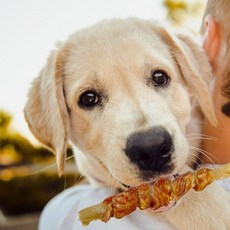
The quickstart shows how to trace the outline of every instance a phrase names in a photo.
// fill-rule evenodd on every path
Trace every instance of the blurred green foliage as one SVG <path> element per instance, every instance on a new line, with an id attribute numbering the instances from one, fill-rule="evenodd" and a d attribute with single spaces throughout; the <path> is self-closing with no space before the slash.
<path id="1" fill-rule="evenodd" d="M 9 114 L 3 111 L 0 111 L 0 130 L 1 136 L 5 134 L 7 132 L 12 118 L 11 117 Z"/>
<path id="2" fill-rule="evenodd" d="M 80 180 L 80 176 L 74 169 L 73 172 L 66 172 L 65 176 L 61 178 L 58 177 L 56 167 L 51 167 L 52 166 L 56 166 L 55 158 L 51 152 L 39 146 L 38 147 L 33 145 L 24 137 L 18 133 L 12 132 L 10 127 L 12 119 L 12 116 L 8 113 L 0 110 L 0 208 L 4 214 L 11 215 L 41 211 L 45 205 L 51 198 L 67 188 L 76 184 Z M 67 155 L 71 158 L 70 162 L 73 166 L 73 154 L 70 147 Z"/>
<path id="3" fill-rule="evenodd" d="M 184 0 L 163 0 L 163 3 L 166 8 L 167 12 L 167 16 L 169 21 L 174 26 L 179 27 L 183 26 L 187 27 L 188 25 L 188 20 L 194 21 L 198 16 L 202 16 L 203 11 L 205 6 L 206 0 L 196 0 L 192 1 Z"/>
<path id="4" fill-rule="evenodd" d="M 78 179 L 78 175 L 71 174 L 63 178 L 59 178 L 57 174 L 53 173 L 52 174 L 46 173 L 40 173 L 32 176 L 14 177 L 8 181 L 4 181 L 0 180 L 0 189 L 1 187 L 0 196 L 0 207 L 5 215 L 14 215 L 27 213 L 34 212 L 40 212 L 44 207 L 47 202 L 53 197 L 65 189 L 74 185 Z"/>
<path id="5" fill-rule="evenodd" d="M 49 159 L 53 158 L 53 154 L 47 150 L 43 148 L 34 146 L 25 138 L 21 135 L 17 133 L 14 133 L 10 131 L 10 126 L 12 119 L 11 115 L 3 111 L 0 111 L 0 164 L 0 168 L 4 166 L 15 164 L 24 164 L 35 163 L 40 161 Z"/>
<path id="6" fill-rule="evenodd" d="M 42 147 L 38 146 L 39 147 L 33 145 L 24 137 L 21 134 L 12 132 L 10 130 L 10 126 L 12 119 L 11 115 L 3 111 L 0 111 L 0 168 L 4 166 L 4 165 L 23 164 L 29 164 L 40 163 L 43 161 L 47 162 L 47 160 L 54 160 L 54 155 L 48 150 Z M 73 155 L 71 148 L 69 148 L 68 151 L 67 156 L 69 156 Z"/>

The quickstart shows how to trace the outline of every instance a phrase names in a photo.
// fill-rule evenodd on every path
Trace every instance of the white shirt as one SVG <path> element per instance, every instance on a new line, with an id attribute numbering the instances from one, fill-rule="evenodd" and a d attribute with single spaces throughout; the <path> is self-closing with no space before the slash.
<path id="1" fill-rule="evenodd" d="M 39 230 L 115 230 L 119 229 L 134 230 L 175 230 L 175 229 L 159 217 L 150 215 L 144 212 L 137 210 L 128 216 L 121 219 L 112 218 L 106 223 L 99 220 L 91 222 L 88 226 L 83 226 L 78 218 L 77 213 L 82 209 L 91 205 L 97 204 L 107 197 L 113 194 L 112 193 L 111 189 L 105 188 L 94 188 L 90 185 L 80 185 L 69 188 L 52 199 L 46 206 L 41 215 L 39 225 Z"/>
<path id="2" fill-rule="evenodd" d="M 39 230 L 116 230 L 120 228 L 122 229 L 131 230 L 175 230 L 175 228 L 171 226 L 163 219 L 156 215 L 150 215 L 142 211 L 137 210 L 131 214 L 121 219 L 111 218 L 106 224 L 99 220 L 91 222 L 87 227 L 83 226 L 77 217 L 77 213 L 82 209 L 89 206 L 99 203 L 104 199 L 109 196 L 113 193 L 111 189 L 107 188 L 95 188 L 90 185 L 80 185 L 69 188 L 52 199 L 46 206 L 41 215 L 39 225 Z M 230 193 L 230 178 L 227 179 L 221 180 L 216 182 L 225 188 Z"/>

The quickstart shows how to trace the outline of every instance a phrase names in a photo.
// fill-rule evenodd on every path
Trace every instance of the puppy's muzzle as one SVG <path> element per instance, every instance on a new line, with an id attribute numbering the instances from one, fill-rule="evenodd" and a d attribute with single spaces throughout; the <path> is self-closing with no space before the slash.
<path id="1" fill-rule="evenodd" d="M 173 141 L 171 136 L 165 128 L 160 126 L 156 126 L 144 132 L 140 132 L 132 134 L 127 140 L 125 152 L 131 162 L 137 165 L 141 171 L 146 171 L 153 172 L 158 174 L 166 172 L 171 169 L 170 168 L 171 157 L 173 150 Z"/>

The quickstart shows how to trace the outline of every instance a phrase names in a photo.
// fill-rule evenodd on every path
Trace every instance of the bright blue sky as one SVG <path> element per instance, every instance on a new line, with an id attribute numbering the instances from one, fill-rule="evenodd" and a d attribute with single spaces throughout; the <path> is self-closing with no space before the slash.
<path id="1" fill-rule="evenodd" d="M 65 39 L 71 33 L 83 27 L 85 27 L 105 18 L 134 16 L 146 19 L 154 18 L 164 22 L 167 14 L 161 4 L 162 0 L 0 0 L 0 32 L 1 30 L 0 42 L 0 108 L 10 112 L 14 117 L 13 125 L 16 129 L 21 131 L 25 136 L 29 137 L 30 133 L 24 120 L 23 113 L 23 108 L 26 100 L 26 96 L 31 82 L 38 74 L 45 62 L 50 50 L 55 46 L 56 41 Z"/>

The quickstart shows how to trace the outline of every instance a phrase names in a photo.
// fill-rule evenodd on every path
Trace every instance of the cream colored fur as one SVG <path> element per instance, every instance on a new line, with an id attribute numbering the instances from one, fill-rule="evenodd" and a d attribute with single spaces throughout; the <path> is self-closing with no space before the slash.
<path id="1" fill-rule="evenodd" d="M 200 109 L 210 122 L 216 123 L 211 100 L 208 91 L 208 84 L 212 75 L 207 59 L 202 50 L 189 37 L 182 35 L 171 35 L 162 27 L 154 25 L 154 23 L 133 18 L 123 20 L 116 19 L 102 22 L 72 35 L 65 43 L 51 53 L 47 63 L 40 75 L 34 82 L 30 91 L 25 109 L 25 116 L 33 134 L 56 154 L 59 173 L 63 172 L 68 141 L 71 141 L 75 148 L 76 161 L 79 169 L 94 186 L 110 186 L 123 189 L 122 183 L 133 186 L 142 182 L 139 169 L 135 165 L 131 164 L 124 152 L 126 141 L 129 135 L 135 132 L 146 130 L 156 125 L 164 126 L 173 137 L 175 149 L 173 153 L 172 162 L 175 167 L 171 174 L 180 173 L 189 169 L 191 164 L 196 160 L 197 154 L 193 147 L 199 147 L 199 141 L 191 141 L 190 135 L 201 133 L 200 124 L 202 117 Z M 221 188 L 214 184 L 200 193 L 190 192 L 171 210 L 162 214 L 179 230 L 203 230 L 230 229 L 230 196 Z M 79 107 L 78 103 L 81 93 L 92 88 L 102 95 L 102 105 L 91 110 L 87 110 Z M 163 89 L 157 89 L 151 85 L 151 70 L 161 69 L 168 73 L 171 79 L 169 86 Z"/>

